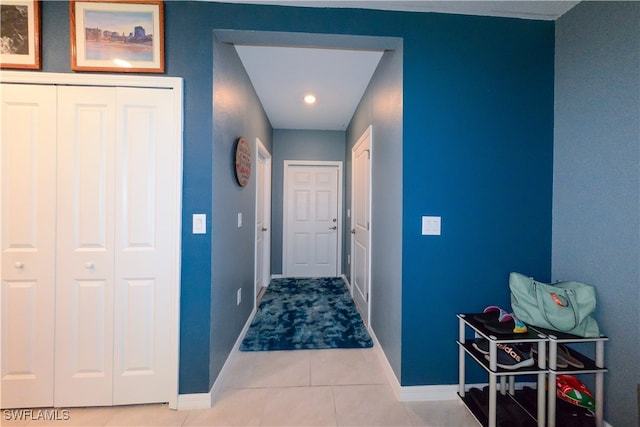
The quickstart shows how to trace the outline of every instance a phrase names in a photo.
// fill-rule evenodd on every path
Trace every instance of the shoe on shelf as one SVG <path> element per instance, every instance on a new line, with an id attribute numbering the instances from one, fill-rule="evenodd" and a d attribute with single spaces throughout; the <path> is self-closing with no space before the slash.
<path id="1" fill-rule="evenodd" d="M 557 357 L 558 361 L 563 360 L 569 367 L 569 365 L 573 367 L 581 369 L 584 368 L 584 364 L 579 360 L 572 355 L 569 349 L 566 345 L 562 344 L 557 344 Z"/>
<path id="2" fill-rule="evenodd" d="M 490 323 L 501 322 L 506 321 L 511 319 L 510 314 L 504 310 L 497 306 L 489 306 L 484 309 L 482 313 L 472 315 L 474 319 L 483 324 Z"/>
<path id="3" fill-rule="evenodd" d="M 527 326 L 512 313 L 508 313 L 497 321 L 487 322 L 484 325 L 488 330 L 497 334 L 505 335 L 525 333 L 528 331 Z"/>
<path id="4" fill-rule="evenodd" d="M 483 354 L 488 355 L 489 353 L 489 342 L 487 339 L 483 338 L 476 338 L 472 344 L 473 347 L 478 351 Z"/>
<path id="5" fill-rule="evenodd" d="M 515 343 L 496 343 L 497 351 L 497 366 L 506 369 L 512 370 L 532 366 L 534 365 L 535 361 L 528 352 L 524 351 Z M 485 359 L 490 360 L 489 354 L 485 354 Z"/>
<path id="6" fill-rule="evenodd" d="M 527 326 L 513 314 L 497 306 L 487 306 L 482 313 L 472 315 L 475 320 L 481 323 L 490 331 L 499 334 L 527 333 Z"/>
<path id="7" fill-rule="evenodd" d="M 558 354 L 556 358 L 556 368 L 566 368 L 569 366 L 567 362 L 564 358 L 560 357 L 560 353 L 558 350 Z M 532 347 L 532 353 L 537 355 L 538 354 L 538 350 L 537 343 L 534 343 Z M 549 363 L 548 352 L 547 350 L 547 355 L 546 353 L 545 357 L 547 361 L 547 367 Z"/>

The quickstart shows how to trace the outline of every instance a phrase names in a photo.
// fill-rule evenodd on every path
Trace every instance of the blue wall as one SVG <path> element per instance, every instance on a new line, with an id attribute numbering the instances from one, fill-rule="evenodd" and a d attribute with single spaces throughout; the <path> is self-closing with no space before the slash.
<path id="1" fill-rule="evenodd" d="M 302 160 L 345 161 L 345 131 L 287 130 L 277 129 L 273 131 L 272 196 L 272 235 L 271 262 L 272 274 L 282 274 L 283 268 L 282 259 L 283 219 L 283 192 L 284 160 Z"/>
<path id="2" fill-rule="evenodd" d="M 411 33 L 404 38 L 404 177 L 403 224 L 402 385 L 455 383 L 457 368 L 455 337 L 457 333 L 455 313 L 480 311 L 489 304 L 509 308 L 508 273 L 515 270 L 546 280 L 550 277 L 552 176 L 554 24 L 549 22 L 439 15 L 416 17 L 405 24 Z M 442 236 L 421 236 L 421 215 L 442 216 Z"/>
<path id="3" fill-rule="evenodd" d="M 403 37 L 403 81 L 402 300 L 401 313 L 402 331 L 391 352 L 401 355 L 402 385 L 457 383 L 456 312 L 479 310 L 490 304 L 508 305 L 507 272 L 515 270 L 549 280 L 551 252 L 551 208 L 554 23 L 547 22 L 481 17 L 342 9 L 316 9 L 195 2 L 165 2 L 167 75 L 185 78 L 185 103 L 180 393 L 208 392 L 226 348 L 213 345 L 214 330 L 212 293 L 216 285 L 210 265 L 215 258 L 210 235 L 204 237 L 189 234 L 192 213 L 206 213 L 211 219 L 214 193 L 212 158 L 215 163 L 212 101 L 213 29 L 233 29 Z M 43 71 L 69 72 L 69 8 L 67 2 L 45 2 L 43 9 Z M 421 215 L 442 215 L 443 236 L 426 238 L 419 235 Z M 244 320 L 245 311 L 236 309 L 226 320 L 235 327 Z M 235 249 L 250 257 L 254 249 L 246 246 Z M 244 209 L 243 200 L 230 209 Z"/>
<path id="4" fill-rule="evenodd" d="M 602 332 L 611 339 L 605 346 L 605 362 L 610 369 L 605 378 L 605 417 L 613 426 L 639 426 L 636 390 L 640 377 L 640 2 L 583 2 L 558 20 L 556 36 L 556 95 L 554 165 L 553 238 L 553 280 L 572 279 L 595 285 L 598 299 L 597 316 Z"/>

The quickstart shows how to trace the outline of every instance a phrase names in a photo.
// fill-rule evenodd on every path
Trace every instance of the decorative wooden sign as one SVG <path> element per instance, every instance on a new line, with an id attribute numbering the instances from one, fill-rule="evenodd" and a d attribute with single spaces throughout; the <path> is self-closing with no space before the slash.
<path id="1" fill-rule="evenodd" d="M 251 174 L 252 161 L 251 154 L 251 149 L 247 141 L 244 137 L 238 139 L 236 146 L 235 159 L 235 171 L 237 180 L 240 186 L 244 187 L 248 184 Z"/>

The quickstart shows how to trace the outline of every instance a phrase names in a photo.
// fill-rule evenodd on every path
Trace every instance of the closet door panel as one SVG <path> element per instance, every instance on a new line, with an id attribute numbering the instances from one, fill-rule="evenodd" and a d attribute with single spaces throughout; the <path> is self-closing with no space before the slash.
<path id="1" fill-rule="evenodd" d="M 14 85 L 2 83 L 0 87 L 1 112 L 0 150 L 0 173 L 1 196 L 0 207 L 1 229 L 0 234 L 2 255 L 0 305 L 1 315 L 1 408 L 44 407 L 53 405 L 53 372 L 55 270 L 55 170 L 56 88 L 49 86 Z"/>
<path id="2" fill-rule="evenodd" d="M 114 390 L 114 404 L 158 402 L 168 401 L 170 348 L 170 317 L 170 279 L 172 275 L 171 250 L 172 211 L 176 203 L 171 197 L 172 176 L 175 176 L 172 166 L 175 155 L 173 107 L 173 94 L 167 89 L 117 88 L 118 111 L 117 130 L 119 142 L 116 155 L 116 174 L 118 181 L 116 188 L 116 270 Z"/>
<path id="3" fill-rule="evenodd" d="M 58 95 L 59 119 L 58 127 L 57 284 L 56 301 L 55 406 L 112 405 L 113 352 L 114 245 L 114 167 L 116 138 L 115 131 L 115 88 L 60 87 Z"/>

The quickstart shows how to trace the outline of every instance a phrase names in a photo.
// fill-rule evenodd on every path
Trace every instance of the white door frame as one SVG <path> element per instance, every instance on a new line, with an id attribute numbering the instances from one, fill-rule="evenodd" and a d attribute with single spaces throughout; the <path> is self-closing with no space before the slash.
<path id="1" fill-rule="evenodd" d="M 262 267 L 263 277 L 261 285 L 264 287 L 269 285 L 271 274 L 270 264 L 271 266 L 271 192 L 272 158 L 271 154 L 259 138 L 256 138 L 256 151 L 257 161 L 264 161 L 264 182 L 258 182 L 258 176 L 256 180 L 256 192 L 255 196 L 256 202 L 256 217 L 257 219 L 259 209 L 263 209 L 263 224 L 266 229 L 263 236 L 263 263 Z M 256 246 L 254 262 L 255 266 L 254 271 L 254 308 L 256 303 L 258 295 L 255 286 L 257 279 L 258 258 L 257 253 L 258 248 Z M 263 188 L 263 206 L 258 206 L 258 195 L 259 187 Z M 257 242 L 259 232 L 256 227 L 254 241 Z"/>
<path id="2" fill-rule="evenodd" d="M 367 256 L 367 291 L 368 295 L 367 300 L 367 310 L 365 322 L 367 326 L 370 326 L 371 314 L 371 301 L 372 297 L 371 280 L 371 240 L 372 220 L 371 216 L 372 206 L 372 162 L 369 160 L 369 166 L 368 177 L 369 181 L 368 190 L 369 233 Z M 351 196 L 351 229 L 353 234 L 355 231 L 355 217 L 353 208 L 355 200 L 354 194 L 355 170 L 353 166 L 355 162 L 355 154 L 359 147 L 367 141 L 369 142 L 369 159 L 372 158 L 373 142 L 373 132 L 372 125 L 369 125 L 354 145 L 352 149 L 352 178 L 351 183 L 352 187 Z M 353 256 L 355 248 L 355 235 L 351 234 L 351 243 L 350 284 L 352 297 L 354 296 L 355 288 L 355 265 Z"/>
<path id="3" fill-rule="evenodd" d="M 173 177 L 171 187 L 166 189 L 171 195 L 173 208 L 171 213 L 174 225 L 170 231 L 172 243 L 170 284 L 171 290 L 171 310 L 168 314 L 171 320 L 169 333 L 171 342 L 170 363 L 169 407 L 177 410 L 178 398 L 180 307 L 181 238 L 182 192 L 183 102 L 183 79 L 177 77 L 135 76 L 34 72 L 10 71 L 3 71 L 0 77 L 1 82 L 31 84 L 103 86 L 162 88 L 174 91 L 173 108 L 176 119 L 176 124 L 172 140 L 176 141 L 172 158 L 171 168 L 166 172 Z"/>
<path id="4" fill-rule="evenodd" d="M 287 252 L 287 236 L 288 228 L 287 205 L 288 201 L 287 194 L 287 182 L 290 166 L 313 166 L 336 167 L 338 172 L 337 183 L 337 229 L 336 274 L 340 275 L 342 271 L 342 253 L 343 231 L 342 217 L 343 204 L 342 200 L 343 196 L 342 181 L 343 183 L 342 161 L 316 161 L 294 160 L 284 160 L 283 188 L 283 219 L 282 226 L 283 230 L 282 251 L 282 270 L 285 277 L 288 277 L 288 269 L 286 256 Z"/>

